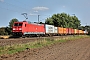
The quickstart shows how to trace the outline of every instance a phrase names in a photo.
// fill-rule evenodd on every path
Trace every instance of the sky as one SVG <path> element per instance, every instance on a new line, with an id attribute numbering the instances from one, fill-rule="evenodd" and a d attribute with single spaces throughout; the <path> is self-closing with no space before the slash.
<path id="1" fill-rule="evenodd" d="M 38 14 L 39 16 L 40 14 L 39 19 L 41 22 L 45 22 L 45 19 L 52 16 L 53 14 L 62 13 L 63 13 L 63 12 L 71 15 L 72 17 L 74 13 L 76 17 L 77 16 L 80 21 L 81 21 L 81 25 L 85 26 L 86 25 L 90 25 L 90 0 L 0 0 L 0 27 L 4 27 L 9 25 L 10 20 L 12 20 L 14 18 L 19 19 L 17 20 L 21 21 L 25 20 L 25 17 L 21 14 L 23 13 L 27 13 L 27 17 L 28 17 L 27 21 L 34 22 L 38 22 Z"/>

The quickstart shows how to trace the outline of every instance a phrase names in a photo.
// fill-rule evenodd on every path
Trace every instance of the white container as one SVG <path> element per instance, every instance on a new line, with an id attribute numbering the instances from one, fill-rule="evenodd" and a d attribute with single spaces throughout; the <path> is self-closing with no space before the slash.
<path id="1" fill-rule="evenodd" d="M 56 27 L 54 27 L 54 33 L 58 33 L 58 28 Z"/>
<path id="2" fill-rule="evenodd" d="M 88 31 L 84 31 L 85 35 L 87 32 Z"/>
<path id="3" fill-rule="evenodd" d="M 45 26 L 46 34 L 53 33 L 54 33 L 54 26 L 52 25 L 48 25 L 46 24 Z"/>

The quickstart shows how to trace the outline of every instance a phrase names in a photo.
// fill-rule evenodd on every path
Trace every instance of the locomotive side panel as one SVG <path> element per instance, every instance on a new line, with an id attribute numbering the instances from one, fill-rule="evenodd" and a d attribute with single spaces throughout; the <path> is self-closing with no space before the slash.
<path id="1" fill-rule="evenodd" d="M 28 24 L 27 23 L 26 28 L 24 32 L 24 36 L 26 34 L 45 34 L 45 29 L 43 24 Z"/>

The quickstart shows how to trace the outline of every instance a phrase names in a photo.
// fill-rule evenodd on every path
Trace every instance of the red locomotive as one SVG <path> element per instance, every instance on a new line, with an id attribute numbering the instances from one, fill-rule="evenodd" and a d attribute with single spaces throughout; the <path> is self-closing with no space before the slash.
<path id="1" fill-rule="evenodd" d="M 41 24 L 29 23 L 26 21 L 22 21 L 24 22 L 14 22 L 13 28 L 12 31 L 14 36 L 25 36 L 23 35 L 29 36 L 27 35 L 31 36 L 40 35 L 44 35 L 45 33 L 45 29 L 44 24 Z"/>

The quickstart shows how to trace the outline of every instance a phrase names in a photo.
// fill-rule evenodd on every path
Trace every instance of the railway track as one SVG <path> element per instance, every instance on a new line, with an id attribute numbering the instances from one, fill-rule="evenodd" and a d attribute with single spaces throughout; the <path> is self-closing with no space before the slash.
<path id="1" fill-rule="evenodd" d="M 58 38 L 65 38 L 73 36 L 71 35 L 67 36 L 58 36 L 46 37 L 37 37 L 25 38 L 16 38 L 4 39 L 0 39 L 0 46 L 3 46 L 16 44 L 22 44 L 30 42 L 33 42 L 46 39 L 46 38 L 53 39 L 51 40 Z"/>

